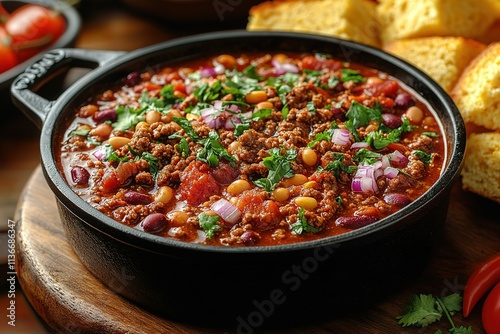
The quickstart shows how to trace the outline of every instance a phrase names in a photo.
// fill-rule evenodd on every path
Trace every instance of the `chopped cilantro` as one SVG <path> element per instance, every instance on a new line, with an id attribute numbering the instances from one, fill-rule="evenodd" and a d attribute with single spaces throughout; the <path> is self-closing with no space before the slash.
<path id="1" fill-rule="evenodd" d="M 200 213 L 198 217 L 199 226 L 204 230 L 206 234 L 209 239 L 213 238 L 215 232 L 220 229 L 220 225 L 218 224 L 219 216 L 215 215 L 212 216 L 205 213 Z"/>
<path id="2" fill-rule="evenodd" d="M 248 76 L 244 73 L 235 70 L 231 71 L 226 71 L 226 80 L 225 85 L 228 88 L 224 88 L 224 93 L 230 93 L 241 96 L 244 96 L 253 91 L 258 90 L 263 90 L 263 87 L 259 84 L 259 80 Z M 246 73 L 252 75 L 251 71 Z"/>
<path id="3" fill-rule="evenodd" d="M 292 229 L 292 233 L 295 234 L 299 235 L 303 233 L 304 231 L 306 232 L 310 232 L 315 233 L 319 231 L 319 229 L 313 226 L 309 225 L 305 217 L 304 210 L 305 209 L 301 207 L 299 210 L 298 215 L 298 220 L 294 223 L 290 225 Z"/>
<path id="4" fill-rule="evenodd" d="M 361 75 L 359 71 L 351 69 L 342 69 L 340 70 L 341 74 L 341 78 L 342 82 L 345 82 L 352 81 L 356 84 L 358 84 L 366 81 L 365 77 Z"/>
<path id="5" fill-rule="evenodd" d="M 433 156 L 432 154 L 427 154 L 426 152 L 419 150 L 414 150 L 413 152 L 412 150 L 412 155 L 414 155 L 420 159 L 420 160 L 426 164 L 430 164 L 432 160 Z"/>
<path id="6" fill-rule="evenodd" d="M 442 298 L 431 294 L 427 295 L 423 294 L 410 296 L 409 305 L 405 308 L 405 312 L 403 315 L 396 317 L 400 325 L 404 327 L 409 326 L 414 326 L 425 327 L 441 319 L 443 314 L 444 314 L 452 328 L 447 332 L 451 334 L 472 334 L 472 328 L 462 326 L 456 327 L 451 317 L 462 309 L 462 297 L 458 294 L 455 293 Z M 443 332 L 439 330 L 435 332 L 435 334 Z"/>
<path id="7" fill-rule="evenodd" d="M 78 130 L 73 130 L 71 133 L 71 135 L 76 135 L 80 136 L 87 137 L 90 131 L 91 130 L 81 129 L 76 129 Z"/>
<path id="8" fill-rule="evenodd" d="M 334 152 L 334 156 L 336 160 L 330 162 L 324 167 L 319 166 L 318 169 L 320 171 L 332 171 L 337 179 L 340 177 L 340 171 L 343 171 L 349 174 L 353 173 L 356 171 L 357 167 L 353 165 L 349 165 L 349 166 L 342 163 L 344 159 L 344 155 L 342 153 Z"/>
<path id="9" fill-rule="evenodd" d="M 221 80 L 218 80 L 212 84 L 212 86 L 211 87 L 208 83 L 204 82 L 194 91 L 194 94 L 198 100 L 198 101 L 202 102 L 206 102 L 215 100 L 219 98 L 221 96 L 222 88 Z"/>
<path id="10" fill-rule="evenodd" d="M 353 101 L 349 109 L 346 114 L 347 119 L 352 121 L 353 125 L 356 129 L 360 127 L 369 125 L 370 121 L 374 120 L 380 123 L 382 120 L 382 110 L 380 104 L 376 104 L 372 109 L 363 105 L 356 101 Z"/>
<path id="11" fill-rule="evenodd" d="M 285 104 L 282 108 L 281 112 L 282 114 L 283 119 L 286 120 L 288 116 L 289 112 L 289 109 L 288 104 Z"/>
<path id="12" fill-rule="evenodd" d="M 117 120 L 112 125 L 115 130 L 121 131 L 125 131 L 133 127 L 145 118 L 142 115 L 143 109 L 135 109 L 130 107 L 118 106 L 116 109 L 117 116 Z"/>
<path id="13" fill-rule="evenodd" d="M 438 134 L 434 132 L 422 132 L 422 135 L 424 135 L 428 137 L 433 137 L 431 138 L 439 137 L 439 134 Z"/>
<path id="14" fill-rule="evenodd" d="M 108 161 L 124 162 L 128 161 L 128 160 L 127 156 L 119 157 L 112 146 L 108 144 L 107 144 L 103 146 L 103 151 L 104 149 L 105 156 L 103 160 Z"/>
<path id="15" fill-rule="evenodd" d="M 368 144 L 378 150 L 384 148 L 392 143 L 399 142 L 400 138 L 403 133 L 411 131 L 418 127 L 410 125 L 410 124 L 408 119 L 404 119 L 402 125 L 395 129 L 391 130 L 385 135 L 382 130 L 375 131 L 368 134 L 367 138 L 365 140 Z"/>
<path id="16" fill-rule="evenodd" d="M 143 152 L 140 157 L 140 159 L 142 159 L 148 162 L 148 167 L 149 171 L 153 177 L 154 179 L 157 176 L 159 169 L 158 159 L 152 154 L 148 152 Z M 139 158 L 138 156 L 136 159 Z"/>
<path id="17" fill-rule="evenodd" d="M 208 138 L 203 139 L 198 136 L 194 130 L 189 120 L 182 118 L 178 118 L 174 117 L 173 120 L 175 122 L 180 126 L 192 140 L 202 145 L 204 147 L 198 151 L 196 157 L 198 160 L 206 162 L 209 166 L 213 168 L 218 166 L 220 159 L 224 159 L 230 162 L 231 166 L 235 167 L 236 159 L 234 156 L 230 155 L 220 142 L 217 132 L 213 131 L 209 132 Z"/>
<path id="18" fill-rule="evenodd" d="M 331 141 L 332 135 L 333 135 L 333 131 L 338 128 L 337 122 L 333 121 L 330 125 L 329 129 L 320 133 L 317 133 L 312 141 L 308 143 L 307 147 L 312 148 L 317 143 L 324 140 L 325 141 Z"/>
<path id="19" fill-rule="evenodd" d="M 382 154 L 375 152 L 369 150 L 364 148 L 361 148 L 361 149 L 357 151 L 353 157 L 353 159 L 356 163 L 361 164 L 370 164 L 368 165 L 374 164 L 374 163 L 382 158 Z"/>
<path id="20" fill-rule="evenodd" d="M 243 70 L 243 74 L 247 76 L 249 78 L 254 79 L 260 81 L 264 78 L 257 73 L 257 67 L 254 65 L 249 65 Z"/>
<path id="21" fill-rule="evenodd" d="M 242 123 L 240 124 L 236 124 L 235 127 L 234 133 L 236 137 L 238 137 L 242 135 L 244 131 L 250 129 L 250 124 L 248 123 Z"/>
<path id="22" fill-rule="evenodd" d="M 180 154 L 182 158 L 187 158 L 189 155 L 190 150 L 189 149 L 189 145 L 186 139 L 182 136 L 178 134 L 173 134 L 169 136 L 168 139 L 178 139 L 180 140 L 179 144 L 178 144 L 175 146 L 177 150 Z"/>
<path id="23" fill-rule="evenodd" d="M 328 88 L 333 88 L 337 86 L 340 81 L 339 78 L 335 77 L 336 76 L 331 76 L 328 80 L 327 82 L 328 86 Z"/>
<path id="24" fill-rule="evenodd" d="M 264 188 L 266 191 L 270 192 L 275 189 L 276 185 L 284 178 L 291 178 L 294 174 L 293 170 L 291 167 L 291 162 L 295 160 L 296 156 L 296 152 L 295 149 L 291 149 L 287 150 L 282 154 L 280 148 L 271 148 L 269 151 L 270 156 L 264 158 L 263 161 L 264 166 L 268 168 L 269 172 L 267 177 L 259 179 L 254 182 L 257 186 Z"/>
<path id="25" fill-rule="evenodd" d="M 316 112 L 316 108 L 313 101 L 309 101 L 306 106 L 306 107 L 311 114 L 315 114 Z"/>
<path id="26" fill-rule="evenodd" d="M 230 162 L 231 166 L 235 167 L 236 160 L 234 156 L 230 155 L 222 145 L 219 140 L 219 135 L 214 131 L 210 131 L 208 138 L 200 140 L 200 144 L 204 147 L 199 152 L 198 150 L 196 157 L 198 160 L 206 162 L 209 166 L 213 168 L 218 166 L 220 159 L 224 159 Z"/>
<path id="27" fill-rule="evenodd" d="M 272 109 L 261 109 L 257 111 L 252 113 L 251 118 L 252 121 L 258 121 L 268 117 L 271 116 L 271 115 L 273 111 Z"/>

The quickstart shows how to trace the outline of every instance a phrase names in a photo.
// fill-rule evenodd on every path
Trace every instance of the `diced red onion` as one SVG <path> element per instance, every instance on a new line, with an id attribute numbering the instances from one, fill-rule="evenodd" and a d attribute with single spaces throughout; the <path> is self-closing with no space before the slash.
<path id="1" fill-rule="evenodd" d="M 334 129 L 334 131 L 332 137 L 332 142 L 335 144 L 343 146 L 349 144 L 350 142 L 350 133 L 348 130 L 344 129 Z"/>
<path id="2" fill-rule="evenodd" d="M 391 179 L 397 176 L 399 172 L 398 169 L 389 166 L 384 169 L 384 176 Z"/>
<path id="3" fill-rule="evenodd" d="M 232 225 L 234 225 L 238 222 L 241 217 L 241 211 L 235 206 L 231 203 L 225 199 L 220 199 L 211 205 L 211 209 L 215 211 L 224 221 Z"/>
<path id="4" fill-rule="evenodd" d="M 389 154 L 388 155 L 389 159 L 394 162 L 398 164 L 406 164 L 407 162 L 407 157 L 397 150 L 395 150 L 395 151 Z"/>
<path id="5" fill-rule="evenodd" d="M 226 120 L 225 126 L 224 126 L 226 130 L 233 130 L 235 129 L 237 124 L 241 124 L 242 122 L 242 121 L 239 117 L 235 116 L 232 116 Z"/>
<path id="6" fill-rule="evenodd" d="M 356 149 L 367 148 L 369 146 L 367 142 L 362 141 L 360 142 L 354 142 L 350 147 L 350 149 Z"/>
<path id="7" fill-rule="evenodd" d="M 353 179 L 351 185 L 351 189 L 355 192 L 377 192 L 378 188 L 376 181 L 377 176 L 376 175 L 378 170 L 372 165 L 367 165 L 365 166 L 359 166 Z"/>
<path id="8" fill-rule="evenodd" d="M 99 148 L 92 153 L 94 157 L 100 161 L 104 160 L 105 156 L 106 158 L 106 153 L 104 149 L 104 146 L 100 146 Z"/>
<path id="9" fill-rule="evenodd" d="M 224 74 L 225 70 L 225 66 L 220 63 L 214 61 L 213 63 L 214 67 L 214 70 L 216 74 Z"/>
<path id="10" fill-rule="evenodd" d="M 217 74 L 214 68 L 206 67 L 205 67 L 200 70 L 200 77 L 205 78 L 209 77 L 213 77 L 217 75 Z"/>
<path id="11" fill-rule="evenodd" d="M 383 156 L 382 156 L 381 160 L 380 160 L 382 164 L 381 167 L 383 169 L 384 169 L 390 166 L 390 162 L 389 158 L 385 155 Z"/>
<path id="12" fill-rule="evenodd" d="M 276 75 L 282 75 L 286 73 L 297 73 L 299 72 L 299 68 L 294 64 L 290 63 L 282 63 L 278 61 L 273 59 L 271 62 L 276 71 Z"/>

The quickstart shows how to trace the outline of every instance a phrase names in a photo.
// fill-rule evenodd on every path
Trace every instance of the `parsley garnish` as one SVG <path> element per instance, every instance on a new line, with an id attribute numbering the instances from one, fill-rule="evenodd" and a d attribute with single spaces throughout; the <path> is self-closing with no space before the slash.
<path id="1" fill-rule="evenodd" d="M 258 74 L 257 71 L 257 67 L 254 65 L 249 65 L 243 70 L 243 74 L 247 76 L 249 78 L 254 79 L 260 81 L 264 78 Z"/>
<path id="2" fill-rule="evenodd" d="M 237 138 L 238 137 L 242 135 L 244 131 L 250 129 L 250 123 L 243 123 L 239 124 L 236 124 L 235 127 L 234 134 Z"/>
<path id="3" fill-rule="evenodd" d="M 269 151 L 270 156 L 264 158 L 263 161 L 264 166 L 268 168 L 269 172 L 267 177 L 259 179 L 254 182 L 257 186 L 264 188 L 266 191 L 270 192 L 275 189 L 276 185 L 284 178 L 291 178 L 294 174 L 293 170 L 291 167 L 291 162 L 295 160 L 296 156 L 296 152 L 295 149 L 291 149 L 284 151 L 282 156 L 280 148 L 271 148 Z"/>
<path id="4" fill-rule="evenodd" d="M 125 131 L 133 127 L 138 123 L 143 120 L 142 113 L 143 109 L 135 109 L 130 107 L 118 106 L 116 109 L 117 117 L 117 121 L 114 123 L 112 125 L 115 130 Z"/>
<path id="5" fill-rule="evenodd" d="M 434 132 L 422 132 L 422 135 L 424 135 L 428 137 L 433 137 L 431 138 L 439 137 L 439 134 L 438 134 Z"/>
<path id="6" fill-rule="evenodd" d="M 81 129 L 76 129 L 78 130 L 73 130 L 71 133 L 71 135 L 76 135 L 80 136 L 87 137 L 90 131 L 91 130 Z"/>
<path id="7" fill-rule="evenodd" d="M 229 164 L 234 167 L 236 162 L 236 158 L 228 153 L 227 151 L 220 142 L 217 132 L 213 131 L 209 132 L 208 138 L 200 138 L 194 130 L 189 120 L 184 118 L 180 118 L 174 117 L 173 120 L 175 122 L 180 126 L 192 140 L 202 145 L 204 147 L 198 151 L 196 157 L 198 160 L 206 162 L 209 166 L 213 168 L 218 166 L 220 159 L 224 159 L 231 163 Z"/>
<path id="8" fill-rule="evenodd" d="M 412 155 L 414 155 L 420 159 L 423 162 L 428 165 L 429 164 L 431 163 L 433 156 L 432 154 L 427 154 L 426 152 L 419 150 L 414 150 L 413 152 L 412 150 Z"/>
<path id="9" fill-rule="evenodd" d="M 204 230 L 206 234 L 209 239 L 213 238 L 215 232 L 220 229 L 220 225 L 218 224 L 219 216 L 215 215 L 207 215 L 206 213 L 202 213 L 198 215 L 199 226 Z"/>
<path id="10" fill-rule="evenodd" d="M 359 71 L 351 69 L 342 69 L 340 70 L 341 74 L 341 78 L 342 82 L 345 82 L 352 81 L 356 84 L 358 84 L 366 81 L 365 77 L 361 75 Z"/>
<path id="11" fill-rule="evenodd" d="M 127 156 L 119 157 L 116 153 L 114 149 L 111 145 L 107 144 L 103 146 L 103 149 L 105 153 L 105 156 L 103 160 L 108 161 L 124 162 L 128 161 L 128 157 Z"/>
<path id="12" fill-rule="evenodd" d="M 271 109 L 261 109 L 257 111 L 252 113 L 251 117 L 251 121 L 258 121 L 268 117 L 272 114 L 273 110 Z"/>
<path id="13" fill-rule="evenodd" d="M 359 164 L 370 164 L 368 165 L 374 164 L 374 163 L 382 158 L 382 154 L 375 152 L 369 150 L 364 148 L 361 148 L 361 149 L 357 151 L 355 155 L 353 156 L 353 160 Z"/>
<path id="14" fill-rule="evenodd" d="M 411 126 L 408 119 L 404 119 L 402 125 L 397 128 L 392 130 L 385 135 L 384 135 L 382 130 L 372 132 L 368 134 L 367 138 L 365 140 L 368 144 L 378 150 L 384 148 L 392 143 L 399 142 L 400 138 L 403 133 L 409 132 L 417 128 L 417 126 Z"/>
<path id="15" fill-rule="evenodd" d="M 180 140 L 179 144 L 175 145 L 175 146 L 177 150 L 180 154 L 182 158 L 187 158 L 189 155 L 190 150 L 189 149 L 189 145 L 186 139 L 182 136 L 178 134 L 173 134 L 169 136 L 168 139 L 178 139 Z"/>
<path id="16" fill-rule="evenodd" d="M 409 326 L 414 326 L 425 327 L 441 319 L 443 314 L 444 314 L 452 327 L 448 333 L 461 334 L 472 334 L 472 328 L 461 326 L 456 328 L 451 317 L 462 309 L 462 297 L 455 293 L 443 298 L 431 295 L 432 294 L 427 295 L 423 294 L 410 296 L 410 302 L 403 315 L 397 317 L 398 323 L 404 327 Z M 440 330 L 435 333 L 442 333 Z"/>
<path id="17" fill-rule="evenodd" d="M 344 155 L 341 153 L 334 152 L 334 156 L 336 160 L 329 162 L 324 168 L 320 166 L 318 168 L 319 171 L 329 171 L 333 172 L 336 178 L 339 179 L 340 174 L 340 170 L 350 174 L 355 172 L 357 168 L 357 167 L 353 165 L 347 166 L 349 165 L 345 165 L 341 162 L 344 160 Z"/>
<path id="18" fill-rule="evenodd" d="M 234 167 L 236 161 L 235 157 L 230 155 L 222 145 L 219 141 L 219 137 L 217 133 L 211 130 L 208 137 L 199 141 L 203 145 L 203 149 L 197 152 L 196 158 L 201 161 L 206 162 L 209 166 L 213 168 L 218 166 L 220 159 L 224 159 L 230 162 L 230 166 Z"/>
<path id="19" fill-rule="evenodd" d="M 139 155 L 136 159 L 140 158 L 148 162 L 148 167 L 149 171 L 153 177 L 154 179 L 158 173 L 159 169 L 158 159 L 152 154 L 148 152 L 143 152 L 139 158 Z"/>
<path id="20" fill-rule="evenodd" d="M 300 207 L 298 214 L 298 220 L 294 223 L 290 225 L 292 229 L 292 233 L 298 235 L 302 234 L 304 231 L 309 232 L 315 233 L 319 231 L 319 229 L 313 226 L 309 225 L 305 217 L 304 212 L 304 208 Z"/>
<path id="21" fill-rule="evenodd" d="M 311 114 L 315 114 L 316 112 L 316 108 L 313 101 L 309 101 L 306 106 L 307 109 Z"/>
<path id="22" fill-rule="evenodd" d="M 222 88 L 221 80 L 218 80 L 211 85 L 213 86 L 209 86 L 208 83 L 204 82 L 194 91 L 194 94 L 198 100 L 198 101 L 202 102 L 206 102 L 215 100 L 219 98 L 221 94 Z"/>
<path id="23" fill-rule="evenodd" d="M 359 137 L 356 130 L 361 127 L 367 126 L 373 120 L 382 123 L 382 108 L 378 103 L 372 108 L 367 107 L 363 105 L 356 101 L 353 101 L 349 109 L 346 114 L 348 120 L 344 123 L 346 127 L 353 135 L 357 141 L 359 141 Z"/>
<path id="24" fill-rule="evenodd" d="M 331 141 L 331 140 L 334 130 L 338 128 L 337 122 L 333 121 L 330 125 L 329 129 L 320 133 L 317 133 L 312 141 L 308 143 L 307 147 L 311 148 L 317 143 L 324 140 L 325 141 Z"/>

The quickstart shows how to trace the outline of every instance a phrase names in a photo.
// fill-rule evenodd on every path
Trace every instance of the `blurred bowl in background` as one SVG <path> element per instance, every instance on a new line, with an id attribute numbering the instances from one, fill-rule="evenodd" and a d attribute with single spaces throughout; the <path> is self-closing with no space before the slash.
<path id="1" fill-rule="evenodd" d="M 8 0 L 2 2 L 3 7 L 10 13 L 24 5 L 31 4 L 35 4 L 47 7 L 58 11 L 62 15 L 66 22 L 66 28 L 63 34 L 52 44 L 44 50 L 7 71 L 0 74 L 0 99 L 3 100 L 7 95 L 9 91 L 10 85 L 14 79 L 26 69 L 29 65 L 33 63 L 34 59 L 38 58 L 52 48 L 59 48 L 72 46 L 79 32 L 81 24 L 81 20 L 79 15 L 75 8 L 62 1 L 52 0 L 32 0 L 28 1 L 20 0 Z"/>
<path id="2" fill-rule="evenodd" d="M 208 23 L 222 25 L 228 23 L 232 24 L 239 21 L 246 23 L 248 15 L 249 9 L 253 6 L 263 1 L 261 0 L 121 0 L 126 4 L 143 12 L 149 15 L 179 23 L 186 24 L 193 24 Z"/>

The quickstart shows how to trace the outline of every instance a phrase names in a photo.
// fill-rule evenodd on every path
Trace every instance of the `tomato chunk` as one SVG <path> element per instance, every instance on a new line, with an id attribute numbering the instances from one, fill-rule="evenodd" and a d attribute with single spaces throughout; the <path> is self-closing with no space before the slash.
<path id="1" fill-rule="evenodd" d="M 208 173 L 209 168 L 207 164 L 198 161 L 190 163 L 184 172 L 181 177 L 180 194 L 182 199 L 186 200 L 191 205 L 197 205 L 208 200 L 213 195 L 220 194 L 220 188 L 213 176 Z"/>
<path id="2" fill-rule="evenodd" d="M 280 210 L 274 201 L 265 199 L 265 194 L 258 191 L 247 191 L 239 198 L 236 206 L 246 215 L 247 222 L 252 224 L 254 229 L 257 231 L 263 231 L 271 229 L 277 226 L 281 220 Z"/>

